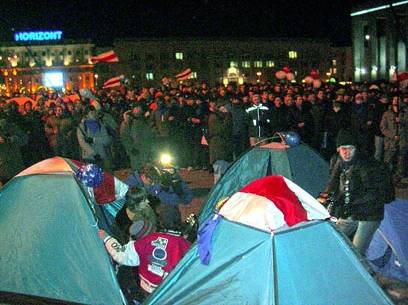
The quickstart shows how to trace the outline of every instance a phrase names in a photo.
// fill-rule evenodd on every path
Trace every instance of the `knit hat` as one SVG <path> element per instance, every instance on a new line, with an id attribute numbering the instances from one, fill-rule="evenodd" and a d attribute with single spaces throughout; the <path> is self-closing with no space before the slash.
<path id="1" fill-rule="evenodd" d="M 146 220 L 140 220 L 135 222 L 130 226 L 129 231 L 130 235 L 134 241 L 142 238 L 150 234 L 154 231 L 154 227 L 152 223 L 150 221 Z"/>
<path id="2" fill-rule="evenodd" d="M 351 129 L 341 129 L 338 134 L 337 136 L 336 143 L 336 147 L 345 146 L 351 145 L 357 147 L 358 145 L 358 141 L 356 136 Z"/>

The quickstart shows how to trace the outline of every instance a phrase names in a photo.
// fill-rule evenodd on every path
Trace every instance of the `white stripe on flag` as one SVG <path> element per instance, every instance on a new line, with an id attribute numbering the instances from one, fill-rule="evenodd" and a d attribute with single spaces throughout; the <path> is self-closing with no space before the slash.
<path id="1" fill-rule="evenodd" d="M 108 80 L 104 82 L 103 88 L 109 88 L 116 87 L 121 85 L 121 82 L 124 77 L 124 75 L 120 75 L 120 76 L 115 77 Z"/>
<path id="2" fill-rule="evenodd" d="M 266 198 L 255 194 L 247 193 L 237 192 L 224 204 L 219 213 L 227 219 L 233 221 L 241 223 L 269 232 L 273 231 L 277 229 L 287 227 L 282 211 L 277 208 L 273 202 Z"/>
<path id="3" fill-rule="evenodd" d="M 185 80 L 189 78 L 192 74 L 192 72 L 190 68 L 187 69 L 176 75 L 176 80 L 180 81 L 181 80 Z"/>
<path id="4" fill-rule="evenodd" d="M 110 50 L 110 51 L 102 53 L 96 56 L 91 57 L 91 61 L 92 63 L 105 62 L 110 63 L 114 62 L 118 62 L 119 60 L 117 56 L 113 50 Z"/>

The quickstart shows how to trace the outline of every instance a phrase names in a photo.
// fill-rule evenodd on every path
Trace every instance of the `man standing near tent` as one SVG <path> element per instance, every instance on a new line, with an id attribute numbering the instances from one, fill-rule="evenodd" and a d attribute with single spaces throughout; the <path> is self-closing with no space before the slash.
<path id="1" fill-rule="evenodd" d="M 334 201 L 332 215 L 338 218 L 337 223 L 337 227 L 350 238 L 353 244 L 359 252 L 363 255 L 368 247 L 375 232 L 379 226 L 384 214 L 384 204 L 391 202 L 394 196 L 393 186 L 391 182 L 391 178 L 386 166 L 381 162 L 372 159 L 362 158 L 359 152 L 356 136 L 350 130 L 342 129 L 339 133 L 337 139 L 337 148 L 338 154 L 331 160 L 331 178 L 325 192 L 334 194 Z"/>

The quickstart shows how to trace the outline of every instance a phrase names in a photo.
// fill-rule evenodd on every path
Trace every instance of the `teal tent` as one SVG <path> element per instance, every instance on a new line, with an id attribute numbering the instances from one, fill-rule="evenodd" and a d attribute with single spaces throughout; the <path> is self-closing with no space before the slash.
<path id="1" fill-rule="evenodd" d="M 200 224 L 204 222 L 212 213 L 216 205 L 220 200 L 230 196 L 255 179 L 269 175 L 281 175 L 293 181 L 309 193 L 316 198 L 320 192 L 324 190 L 329 179 L 329 165 L 317 152 L 305 144 L 301 144 L 293 147 L 283 146 L 278 143 L 272 143 L 255 147 L 250 150 L 235 162 L 211 190 L 207 200 L 203 205 L 199 217 Z"/>
<path id="2" fill-rule="evenodd" d="M 108 255 L 102 242 L 98 237 L 98 227 L 99 221 L 92 202 L 75 177 L 70 165 L 63 158 L 55 158 L 48 162 L 42 161 L 41 166 L 35 165 L 10 180 L 0 192 L 0 291 L 17 294 L 35 296 L 84 304 L 126 304 Z"/>
<path id="3" fill-rule="evenodd" d="M 249 186 L 233 195 L 207 224 L 216 219 L 219 220 L 211 234 L 211 258 L 207 264 L 202 263 L 202 252 L 200 248 L 200 236 L 197 242 L 146 302 L 146 304 L 174 305 L 185 304 L 198 304 L 202 305 L 223 304 L 303 305 L 307 304 L 320 305 L 383 305 L 392 303 L 369 273 L 344 236 L 337 231 L 329 220 L 324 220 L 329 216 L 313 197 L 294 185 L 288 183 L 289 189 L 295 193 L 303 207 L 292 205 L 283 199 L 285 207 L 280 203 L 276 204 L 274 200 L 282 200 L 282 193 L 274 196 L 265 195 L 268 191 L 262 186 L 262 195 L 252 194 Z M 306 211 L 304 221 L 300 218 L 289 226 L 289 222 Z M 285 210 L 283 217 L 278 216 Z M 259 183 L 262 178 L 253 183 Z"/>

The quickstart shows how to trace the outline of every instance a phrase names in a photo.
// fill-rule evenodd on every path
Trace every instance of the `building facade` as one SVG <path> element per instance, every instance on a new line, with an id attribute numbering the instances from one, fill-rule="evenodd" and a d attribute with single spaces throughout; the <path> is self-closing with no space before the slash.
<path id="1" fill-rule="evenodd" d="M 370 1 L 369 5 L 359 5 L 354 7 L 351 14 L 352 20 L 352 32 L 354 79 L 356 81 L 390 80 L 396 71 L 406 71 L 407 67 L 407 54 L 406 45 L 408 30 L 408 1 L 393 1 L 392 8 L 389 1 Z"/>
<path id="2" fill-rule="evenodd" d="M 94 73 L 94 65 L 91 63 L 90 58 L 94 49 L 94 44 L 89 41 L 83 41 L 61 40 L 56 41 L 23 39 L 21 38 L 38 37 L 24 33 L 25 37 L 20 34 L 21 39 L 14 42 L 0 43 L 0 66 L 1 74 L 0 83 L 2 91 L 8 96 L 13 93 L 25 90 L 29 92 L 34 92 L 41 86 L 51 87 L 66 90 L 86 88 L 94 88 L 95 84 Z"/>
<path id="3" fill-rule="evenodd" d="M 346 68 L 347 61 L 351 53 L 351 48 L 332 48 L 329 42 L 324 40 L 298 39 L 294 40 L 284 39 L 226 39 L 196 38 L 185 39 L 168 38 L 164 39 L 120 39 L 115 41 L 113 47 L 119 58 L 119 63 L 107 66 L 96 67 L 100 81 L 119 74 L 126 75 L 131 83 L 137 85 L 154 85 L 160 82 L 163 76 L 173 77 L 189 67 L 192 71 L 191 81 L 206 81 L 212 84 L 233 82 L 237 83 L 273 80 L 276 72 L 286 66 L 290 67 L 295 74 L 297 81 L 301 81 L 305 76 L 309 75 L 312 68 L 318 69 L 323 78 L 335 77 L 341 80 L 348 80 L 351 76 Z"/>

